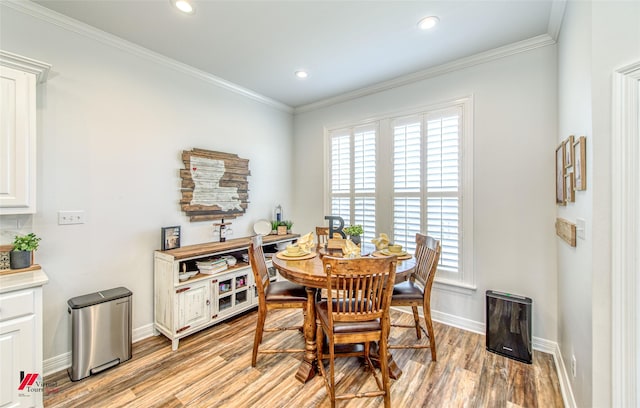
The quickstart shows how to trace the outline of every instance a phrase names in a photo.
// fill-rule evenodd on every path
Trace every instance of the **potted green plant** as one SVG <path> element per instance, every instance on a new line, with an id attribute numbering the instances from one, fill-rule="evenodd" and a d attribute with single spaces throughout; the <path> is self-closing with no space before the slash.
<path id="1" fill-rule="evenodd" d="M 285 221 L 280 221 L 278 222 L 277 231 L 277 235 L 286 235 L 287 233 L 287 227 Z"/>
<path id="2" fill-rule="evenodd" d="M 277 230 L 279 225 L 280 225 L 280 222 L 276 220 L 272 220 L 271 223 L 271 225 L 272 229 L 271 234 L 277 234 Z"/>
<path id="3" fill-rule="evenodd" d="M 33 233 L 31 233 L 21 236 L 15 236 L 13 244 L 13 248 L 10 254 L 10 269 L 20 269 L 27 268 L 32 265 L 33 253 L 38 247 L 41 239 Z"/>
<path id="4" fill-rule="evenodd" d="M 361 241 L 361 236 L 363 233 L 363 229 L 362 225 L 355 224 L 357 225 L 351 225 L 343 229 L 344 233 L 346 233 L 355 244 L 359 245 Z"/>
<path id="5" fill-rule="evenodd" d="M 291 234 L 292 231 L 293 221 L 289 220 L 285 220 L 284 223 L 286 225 L 287 229 L 287 233 L 290 234 Z"/>

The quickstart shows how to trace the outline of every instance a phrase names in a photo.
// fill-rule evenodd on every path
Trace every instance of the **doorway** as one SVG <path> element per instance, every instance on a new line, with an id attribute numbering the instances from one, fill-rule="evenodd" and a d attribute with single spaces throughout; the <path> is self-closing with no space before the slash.
<path id="1" fill-rule="evenodd" d="M 614 74 L 613 92 L 612 173 L 612 388 L 613 406 L 627 407 L 638 406 L 640 402 L 638 391 L 640 387 L 640 326 L 637 321 L 640 316 L 640 262 L 637 256 L 640 251 L 640 180 L 640 143 L 639 138 L 640 116 L 640 62 L 618 69 Z"/>

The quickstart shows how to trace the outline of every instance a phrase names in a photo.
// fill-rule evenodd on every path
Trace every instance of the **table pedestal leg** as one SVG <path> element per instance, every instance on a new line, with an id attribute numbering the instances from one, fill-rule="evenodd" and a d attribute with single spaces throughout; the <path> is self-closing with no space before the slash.
<path id="1" fill-rule="evenodd" d="M 303 360 L 296 374 L 296 378 L 304 384 L 315 376 L 317 367 L 316 364 L 317 352 L 315 339 L 316 329 L 316 322 L 315 303 L 316 289 L 314 288 L 306 287 L 307 297 L 307 302 L 306 315 L 304 323 L 305 351 Z"/>
<path id="2" fill-rule="evenodd" d="M 390 378 L 396 380 L 400 378 L 402 374 L 402 371 L 398 365 L 394 361 L 392 353 L 388 349 L 388 364 L 389 374 Z M 372 342 L 370 345 L 370 357 L 374 365 L 378 368 L 380 367 L 378 344 L 377 342 Z"/>

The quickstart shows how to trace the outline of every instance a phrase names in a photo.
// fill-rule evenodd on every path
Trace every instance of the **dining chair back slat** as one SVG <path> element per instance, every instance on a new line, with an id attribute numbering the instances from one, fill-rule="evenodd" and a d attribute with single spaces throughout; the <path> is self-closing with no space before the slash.
<path id="1" fill-rule="evenodd" d="M 416 234 L 416 249 L 415 251 L 416 267 L 413 277 L 418 280 L 425 288 L 430 281 L 433 282 L 437 268 L 441 251 L 440 242 L 433 237 L 420 234 Z"/>
<path id="2" fill-rule="evenodd" d="M 322 248 L 325 248 L 329 238 L 329 227 L 316 227 L 317 249 L 318 250 Z"/>

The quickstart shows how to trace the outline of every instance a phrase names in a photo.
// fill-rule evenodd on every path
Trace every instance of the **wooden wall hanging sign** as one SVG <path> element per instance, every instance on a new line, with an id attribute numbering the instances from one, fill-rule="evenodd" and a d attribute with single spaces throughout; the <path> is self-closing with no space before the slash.
<path id="1" fill-rule="evenodd" d="M 575 247 L 576 245 L 576 225 L 566 220 L 561 218 L 557 218 L 555 224 L 556 230 L 556 234 L 569 244 L 570 246 Z"/>
<path id="2" fill-rule="evenodd" d="M 180 202 L 182 210 L 190 217 L 190 221 L 203 221 L 223 219 L 233 219 L 244 214 L 248 206 L 248 192 L 249 160 L 240 158 L 237 155 L 200 149 L 193 149 L 189 151 L 183 151 L 182 158 L 185 168 L 180 171 L 182 182 L 182 197 Z"/>

